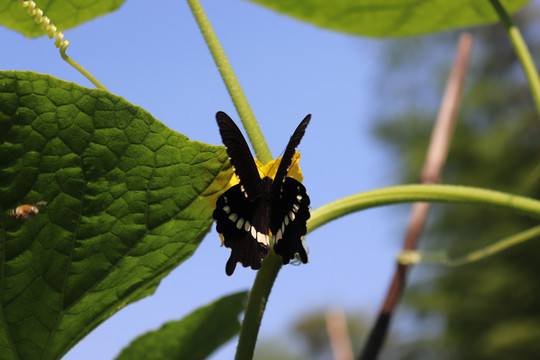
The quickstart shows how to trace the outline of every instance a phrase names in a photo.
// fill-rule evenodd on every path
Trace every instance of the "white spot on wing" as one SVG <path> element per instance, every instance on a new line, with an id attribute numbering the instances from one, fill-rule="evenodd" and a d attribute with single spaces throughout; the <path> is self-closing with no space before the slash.
<path id="1" fill-rule="evenodd" d="M 292 210 L 294 211 L 292 212 L 296 212 L 294 213 L 298 212 L 299 208 L 299 205 L 297 204 L 293 204 Z"/>
<path id="2" fill-rule="evenodd" d="M 249 230 L 252 229 L 251 224 L 250 225 L 249 221 L 246 220 L 244 226 L 244 230 L 247 232 L 251 231 Z"/>
<path id="3" fill-rule="evenodd" d="M 262 244 L 268 245 L 268 236 L 260 232 L 257 232 L 257 241 L 260 243 L 264 243 Z"/>
<path id="4" fill-rule="evenodd" d="M 255 228 L 253 227 L 251 227 L 251 236 L 255 239 L 257 239 L 257 232 Z"/>
<path id="5" fill-rule="evenodd" d="M 236 222 L 237 218 L 238 220 L 238 215 L 235 213 L 231 213 L 233 214 L 230 214 L 228 218 L 233 222 Z"/>
<path id="6" fill-rule="evenodd" d="M 237 223 L 236 226 L 239 230 L 240 229 L 243 227 L 244 223 L 244 219 L 242 218 L 240 218 Z"/>
<path id="7" fill-rule="evenodd" d="M 287 215 L 284 217 L 284 223 L 286 227 L 289 223 L 289 219 Z"/>
<path id="8" fill-rule="evenodd" d="M 241 183 L 240 186 L 242 192 L 246 199 L 247 197 L 248 199 L 248 195 L 243 185 Z M 238 180 L 240 181 L 240 179 L 238 176 Z"/>
<path id="9" fill-rule="evenodd" d="M 227 214 L 229 214 L 231 209 L 228 205 L 226 205 L 223 207 L 223 211 Z"/>
<path id="10" fill-rule="evenodd" d="M 291 221 L 294 221 L 295 217 L 295 215 L 291 210 L 288 215 L 289 216 Z"/>
<path id="11" fill-rule="evenodd" d="M 282 239 L 283 234 L 282 233 L 281 229 L 279 229 L 276 234 L 275 237 L 275 242 L 277 242 Z"/>

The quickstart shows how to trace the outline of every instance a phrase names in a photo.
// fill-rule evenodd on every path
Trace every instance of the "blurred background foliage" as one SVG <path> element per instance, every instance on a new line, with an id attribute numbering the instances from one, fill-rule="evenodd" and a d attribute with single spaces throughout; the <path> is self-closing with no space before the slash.
<path id="1" fill-rule="evenodd" d="M 540 241 L 533 240 L 481 261 L 456 268 L 420 264 L 413 269 L 411 280 L 395 320 L 393 336 L 388 340 L 381 359 L 540 359 L 540 284 L 537 280 L 540 258 Z M 540 199 L 540 123 L 528 85 L 513 48 L 502 26 L 494 25 L 468 29 L 474 36 L 475 42 L 458 122 L 447 162 L 442 175 L 442 183 L 484 187 Z M 411 183 L 418 182 L 436 115 L 455 51 L 459 31 L 426 36 L 382 41 L 379 55 L 385 65 L 380 75 L 379 94 L 389 103 L 380 112 L 374 127 L 375 135 L 393 150 L 400 166 L 396 171 L 396 183 Z M 446 204 L 433 206 L 427 227 L 421 240 L 421 250 L 448 250 L 451 255 L 461 255 L 538 224 L 533 220 L 494 210 Z M 279 339 L 263 339 L 257 349 L 256 359 L 329 359 L 331 352 L 322 310 L 306 313 L 294 322 L 290 332 Z M 531 50 L 534 59 L 540 59 L 540 8 L 528 6 L 528 11 L 521 12 L 513 17 Z M 364 315 L 348 314 L 348 324 L 354 354 L 358 354 L 371 325 Z M 396 234 L 395 242 L 400 242 L 402 234 Z"/>
<path id="2" fill-rule="evenodd" d="M 408 343 L 401 358 L 432 359 L 435 351 L 438 359 L 530 359 L 540 357 L 540 285 L 537 281 L 540 246 L 539 241 L 530 241 L 485 260 L 458 268 L 422 265 L 413 270 L 413 278 L 405 297 L 404 311 L 412 312 L 420 321 L 411 323 L 411 332 L 418 338 Z M 442 178 L 443 183 L 485 187 L 540 199 L 540 154 L 538 150 L 540 135 L 540 124 L 528 86 L 515 54 L 501 25 L 471 29 L 475 37 L 475 47 L 457 127 Z M 392 79 L 395 72 L 399 82 L 392 87 L 407 90 L 408 96 L 428 100 L 419 105 L 384 114 L 376 130 L 381 139 L 394 148 L 401 161 L 400 181 L 415 182 L 420 172 L 439 100 L 432 101 L 433 94 L 440 94 L 448 69 L 444 62 L 450 63 L 455 45 L 456 33 L 437 36 L 406 40 L 389 48 L 391 63 L 388 74 Z M 472 207 L 437 205 L 422 240 L 422 249 L 448 249 L 452 255 L 464 254 L 537 224 L 532 220 L 497 211 Z M 529 8 L 534 11 L 522 12 L 514 17 L 536 59 L 540 58 L 540 43 L 538 23 L 539 9 Z M 413 74 L 418 63 L 428 67 L 433 81 L 425 86 L 408 87 L 406 73 Z M 428 56 L 433 51 L 445 55 L 433 58 Z"/>
<path id="3" fill-rule="evenodd" d="M 283 334 L 279 338 L 271 339 L 262 339 L 257 346 L 255 357 L 258 360 L 300 360 L 307 359 L 320 360 L 333 358 L 327 327 L 326 317 L 327 311 L 324 309 L 315 309 L 299 315 L 298 318 L 293 320 L 289 333 Z M 347 330 L 349 334 L 354 355 L 358 353 L 363 340 L 367 333 L 370 325 L 365 316 L 359 313 L 346 313 Z"/>
<path id="4" fill-rule="evenodd" d="M 402 311 L 411 312 L 419 321 L 412 321 L 408 330 L 417 337 L 403 344 L 400 358 L 421 359 L 531 359 L 540 357 L 540 285 L 537 281 L 540 252 L 540 241 L 531 241 L 484 260 L 458 268 L 447 268 L 431 265 L 419 265 L 413 271 L 411 284 L 406 292 Z M 527 82 L 502 25 L 470 29 L 475 37 L 474 54 L 456 130 L 442 178 L 443 183 L 485 187 L 540 199 L 540 124 Z M 391 100 L 396 95 L 394 89 L 407 93 L 407 99 L 416 98 L 419 103 L 399 108 L 391 107 L 376 126 L 376 134 L 396 151 L 402 165 L 399 174 L 400 182 L 415 182 L 421 170 L 432 126 L 440 99 L 435 95 L 442 92 L 456 44 L 457 33 L 449 33 L 431 37 L 413 38 L 388 44 L 388 77 L 394 80 L 391 86 L 382 85 Z M 447 249 L 452 255 L 461 255 L 538 224 L 532 220 L 493 210 L 474 207 L 435 205 L 422 240 L 422 249 L 435 250 Z M 540 59 L 540 44 L 537 8 L 528 8 L 534 11 L 522 12 L 514 17 L 536 59 Z M 419 71 L 420 63 L 432 81 L 409 83 L 407 79 Z"/>

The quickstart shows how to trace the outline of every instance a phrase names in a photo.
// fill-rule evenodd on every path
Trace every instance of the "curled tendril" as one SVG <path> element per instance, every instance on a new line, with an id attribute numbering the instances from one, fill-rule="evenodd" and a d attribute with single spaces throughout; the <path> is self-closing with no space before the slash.
<path id="1" fill-rule="evenodd" d="M 104 90 L 108 90 L 99 81 L 80 65 L 68 56 L 65 54 L 66 50 L 70 43 L 70 41 L 66 39 L 64 41 L 64 34 L 60 31 L 59 31 L 55 25 L 51 24 L 51 20 L 46 16 L 43 15 L 43 11 L 39 9 L 34 1 L 28 1 L 18 0 L 18 3 L 23 7 L 28 8 L 27 12 L 29 16 L 32 16 L 37 24 L 41 24 L 41 29 L 46 32 L 50 40 L 56 37 L 54 44 L 56 48 L 59 48 L 62 59 L 77 70 L 89 80 L 97 87 Z"/>
<path id="2" fill-rule="evenodd" d="M 63 56 L 67 48 L 70 43 L 70 41 L 66 39 L 64 41 L 64 35 L 60 30 L 59 32 L 57 28 L 54 24 L 53 25 L 48 17 L 43 15 L 43 11 L 39 9 L 34 1 L 28 1 L 18 0 L 19 4 L 24 7 L 28 8 L 27 13 L 31 16 L 35 17 L 34 21 L 38 24 L 41 24 L 41 29 L 46 32 L 50 40 L 56 37 L 54 44 L 59 49 Z"/>

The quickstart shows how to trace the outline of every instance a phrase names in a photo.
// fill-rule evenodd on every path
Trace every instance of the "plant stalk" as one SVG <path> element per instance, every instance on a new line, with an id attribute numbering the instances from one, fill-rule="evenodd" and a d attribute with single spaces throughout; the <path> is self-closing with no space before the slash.
<path id="1" fill-rule="evenodd" d="M 342 216 L 371 207 L 418 201 L 436 202 L 459 203 L 492 206 L 540 219 L 540 200 L 519 196 L 497 191 L 479 188 L 453 185 L 401 185 L 368 191 L 346 197 L 327 204 L 313 211 L 308 222 L 308 233 L 325 224 Z"/>
<path id="2" fill-rule="evenodd" d="M 199 1 L 195 0 L 186 0 L 193 14 L 209 49 L 246 130 L 248 136 L 257 157 L 264 164 L 270 162 L 273 158 L 266 142 L 245 95 L 221 45 Z M 235 359 L 240 360 L 252 360 L 260 326 L 268 298 L 275 280 L 282 264 L 280 257 L 270 252 L 258 272 L 249 296 L 240 333 Z"/>
<path id="3" fill-rule="evenodd" d="M 505 238 L 485 247 L 479 249 L 462 256 L 456 257 L 450 257 L 446 251 L 440 252 L 429 252 L 424 253 L 415 251 L 404 251 L 400 256 L 405 255 L 405 259 L 414 259 L 414 261 L 409 262 L 405 261 L 404 264 L 430 263 L 446 265 L 446 266 L 455 267 L 464 265 L 478 261 L 525 242 L 540 236 L 540 225 L 539 225 Z M 399 257 L 397 262 L 400 262 Z"/>
<path id="4" fill-rule="evenodd" d="M 540 114 L 540 78 L 536 67 L 529 50 L 518 28 L 515 26 L 506 10 L 500 2 L 499 0 L 489 0 L 500 19 L 513 45 L 517 55 L 525 73 L 527 79 L 529 83 L 534 101 L 535 101 L 538 113 Z"/>
<path id="5" fill-rule="evenodd" d="M 255 347 L 262 319 L 271 290 L 278 273 L 282 266 L 282 258 L 271 251 L 264 261 L 262 266 L 258 271 L 252 288 L 249 296 L 239 337 L 235 358 L 235 360 L 249 360 L 253 359 Z"/>
<path id="6" fill-rule="evenodd" d="M 228 59 L 199 1 L 197 0 L 187 0 L 192 12 L 224 82 L 241 119 L 257 158 L 264 164 L 268 163 L 273 159 L 271 153 L 244 93 Z"/>

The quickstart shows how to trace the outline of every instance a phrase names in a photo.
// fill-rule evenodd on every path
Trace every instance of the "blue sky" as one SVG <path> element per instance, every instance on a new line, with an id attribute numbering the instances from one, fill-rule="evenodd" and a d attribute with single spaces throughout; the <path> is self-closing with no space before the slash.
<path id="1" fill-rule="evenodd" d="M 201 1 L 226 52 L 274 155 L 279 156 L 298 123 L 310 112 L 313 117 L 299 148 L 302 155 L 300 164 L 313 208 L 354 193 L 395 184 L 396 161 L 382 144 L 374 139 L 370 132 L 379 111 L 393 105 L 381 92 L 378 82 L 386 80 L 380 66 L 380 41 L 351 36 L 322 29 L 267 10 L 245 1 Z M 95 76 L 112 92 L 143 108 L 171 128 L 194 140 L 217 145 L 221 143 L 214 115 L 219 110 L 225 111 L 236 121 L 238 116 L 186 3 L 173 1 L 152 2 L 140 0 L 127 0 L 120 10 L 64 32 L 71 43 L 67 53 Z M 387 207 L 367 210 L 338 220 L 308 235 L 310 263 L 300 266 L 284 266 L 272 291 L 261 329 L 261 338 L 273 338 L 284 334 L 291 323 L 310 310 L 341 307 L 349 311 L 361 311 L 373 318 L 388 284 L 407 218 L 406 212 Z M 221 245 L 214 227 L 193 256 L 164 279 L 154 295 L 127 307 L 102 324 L 65 356 L 67 360 L 112 359 L 134 338 L 171 320 L 179 319 L 199 307 L 228 294 L 250 288 L 255 275 L 255 271 L 238 267 L 232 277 L 226 276 L 224 269 L 230 251 Z M 7 70 L 29 70 L 47 74 L 88 87 L 93 87 L 84 77 L 62 61 L 52 41 L 46 38 L 28 39 L 4 28 L 0 28 L 4 52 L 0 62 L 0 68 Z M 236 339 L 214 354 L 211 359 L 231 359 L 234 353 Z"/>

